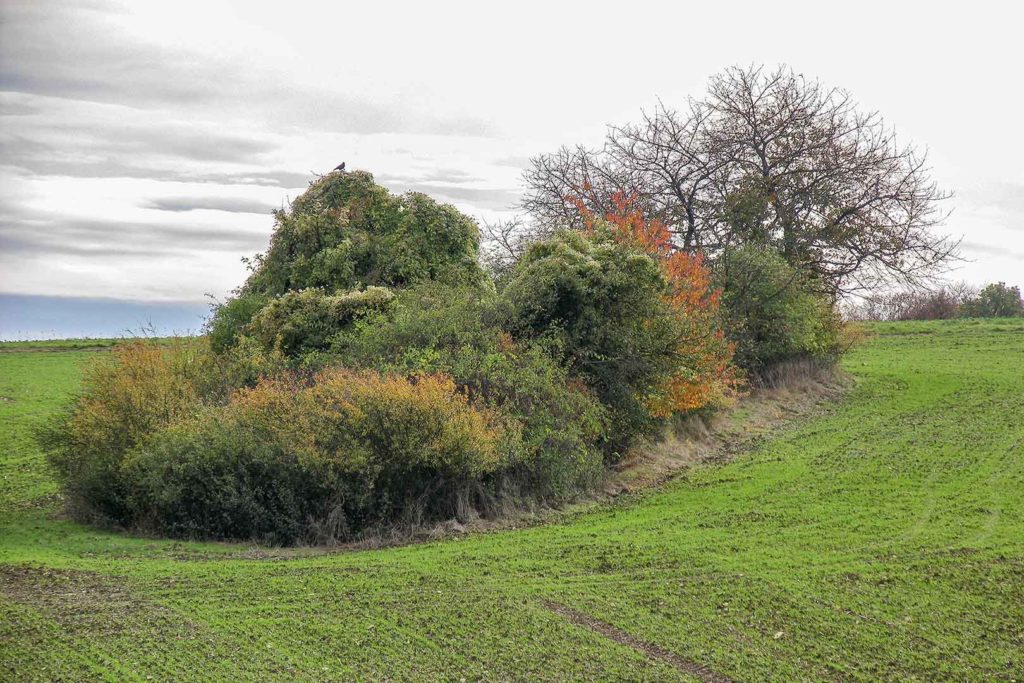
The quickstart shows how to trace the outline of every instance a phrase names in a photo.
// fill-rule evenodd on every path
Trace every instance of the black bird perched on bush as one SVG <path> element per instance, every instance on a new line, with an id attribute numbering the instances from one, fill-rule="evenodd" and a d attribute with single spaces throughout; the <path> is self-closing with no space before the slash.
<path id="1" fill-rule="evenodd" d="M 336 171 L 345 172 L 345 162 L 343 162 L 337 166 L 332 170 Z"/>

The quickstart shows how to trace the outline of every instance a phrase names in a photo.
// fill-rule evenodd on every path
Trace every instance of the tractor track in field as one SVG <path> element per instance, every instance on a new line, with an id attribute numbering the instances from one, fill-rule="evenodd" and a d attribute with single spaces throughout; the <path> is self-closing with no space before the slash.
<path id="1" fill-rule="evenodd" d="M 638 638 L 612 625 L 553 601 L 544 600 L 545 607 L 576 625 L 587 628 L 619 644 L 630 647 L 651 659 L 658 660 L 670 665 L 683 672 L 695 676 L 708 683 L 736 683 L 734 680 L 703 665 L 683 657 L 673 652 Z"/>

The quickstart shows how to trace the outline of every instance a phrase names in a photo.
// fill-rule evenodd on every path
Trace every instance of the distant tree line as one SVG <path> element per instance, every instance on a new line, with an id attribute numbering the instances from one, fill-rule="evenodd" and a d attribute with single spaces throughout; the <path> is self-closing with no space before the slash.
<path id="1" fill-rule="evenodd" d="M 868 296 L 847 306 L 846 315 L 852 319 L 893 321 L 906 320 L 937 320 L 957 318 L 988 318 L 1024 316 L 1024 303 L 1019 286 L 1008 286 L 1003 282 L 991 283 L 979 289 L 961 281 L 929 290 L 902 290 Z"/>

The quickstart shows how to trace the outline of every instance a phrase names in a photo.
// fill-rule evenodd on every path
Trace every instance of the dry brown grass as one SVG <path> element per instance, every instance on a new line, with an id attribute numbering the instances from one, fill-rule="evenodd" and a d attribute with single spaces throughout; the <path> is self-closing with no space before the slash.
<path id="1" fill-rule="evenodd" d="M 708 461 L 727 461 L 754 441 L 821 409 L 824 404 L 842 394 L 852 381 L 834 366 L 810 361 L 799 361 L 773 367 L 733 408 L 708 415 L 695 414 L 676 421 L 660 440 L 640 444 L 610 473 L 603 488 L 604 493 L 611 496 L 660 484 L 687 468 Z"/>

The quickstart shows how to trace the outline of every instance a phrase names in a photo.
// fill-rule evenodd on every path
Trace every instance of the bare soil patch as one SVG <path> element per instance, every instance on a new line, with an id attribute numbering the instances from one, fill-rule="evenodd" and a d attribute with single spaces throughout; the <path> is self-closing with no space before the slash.
<path id="1" fill-rule="evenodd" d="M 131 633 L 143 625 L 154 627 L 159 631 L 193 631 L 192 625 L 184 622 L 170 610 L 138 597 L 120 578 L 87 571 L 18 565 L 0 565 L 0 592 L 16 602 L 34 608 L 70 632 L 86 632 L 93 636 L 114 636 Z"/>

